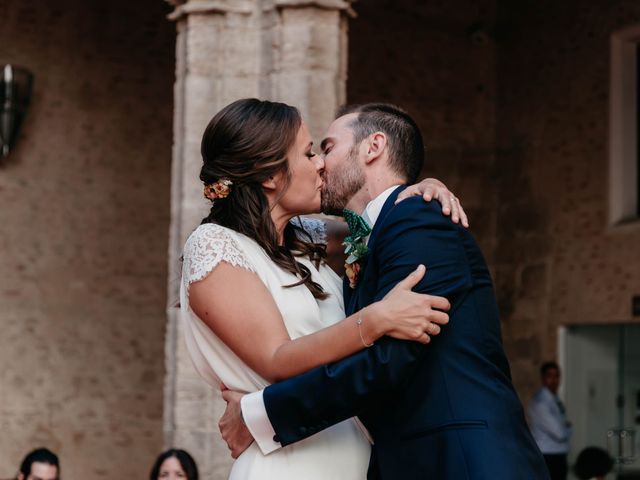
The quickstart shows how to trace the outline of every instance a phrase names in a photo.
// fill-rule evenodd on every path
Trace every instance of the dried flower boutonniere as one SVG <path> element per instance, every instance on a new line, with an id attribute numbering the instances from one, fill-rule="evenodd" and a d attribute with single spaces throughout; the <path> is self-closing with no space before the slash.
<path id="1" fill-rule="evenodd" d="M 354 242 L 350 241 L 350 237 L 347 237 L 343 243 L 346 247 L 345 252 L 348 256 L 345 265 L 345 271 L 349 281 L 349 285 L 352 289 L 356 287 L 361 267 L 361 260 L 365 258 L 368 252 L 368 248 L 361 237 Z"/>
<path id="2" fill-rule="evenodd" d="M 365 220 L 360 215 L 346 208 L 343 212 L 343 216 L 349 228 L 350 235 L 345 238 L 343 243 L 347 257 L 345 265 L 346 274 L 349 281 L 349 284 L 352 289 L 356 287 L 361 267 L 361 262 L 366 256 L 369 251 L 364 239 L 371 233 L 371 228 Z"/>

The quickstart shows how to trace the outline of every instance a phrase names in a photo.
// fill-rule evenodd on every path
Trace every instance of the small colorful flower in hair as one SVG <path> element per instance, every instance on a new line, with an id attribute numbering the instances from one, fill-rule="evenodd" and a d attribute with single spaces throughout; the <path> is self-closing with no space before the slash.
<path id="1" fill-rule="evenodd" d="M 204 185 L 204 197 L 212 201 L 216 199 L 225 198 L 230 194 L 230 186 L 234 183 L 228 179 L 221 179 L 209 184 Z"/>

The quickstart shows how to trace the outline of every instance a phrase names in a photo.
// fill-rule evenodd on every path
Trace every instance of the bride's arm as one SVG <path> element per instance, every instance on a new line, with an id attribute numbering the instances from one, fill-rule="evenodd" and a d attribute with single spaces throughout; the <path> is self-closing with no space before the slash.
<path id="1" fill-rule="evenodd" d="M 426 178 L 416 184 L 411 185 L 398 195 L 397 203 L 411 196 L 422 196 L 425 201 L 437 200 L 441 205 L 443 214 L 451 217 L 451 220 L 455 223 L 461 222 L 463 226 L 469 227 L 468 218 L 458 198 L 449 190 L 445 184 L 434 178 Z M 349 234 L 347 224 L 343 221 L 339 219 L 324 218 L 327 229 L 328 246 L 327 250 L 330 254 L 344 249 L 341 244 L 342 239 Z"/>
<path id="2" fill-rule="evenodd" d="M 410 289 L 424 276 L 424 267 L 420 267 L 403 281 L 382 300 L 336 324 L 312 334 L 291 340 L 288 334 L 277 306 L 270 292 L 256 274 L 222 261 L 207 277 L 190 285 L 189 302 L 192 309 L 226 345 L 252 369 L 266 379 L 273 382 L 294 376 L 318 366 L 338 360 L 364 348 L 364 342 L 370 343 L 385 335 L 428 343 L 429 336 L 439 333 L 438 325 L 448 322 L 448 315 L 432 308 L 448 311 L 449 305 L 445 298 L 413 293 Z M 362 319 L 362 324 L 358 326 L 357 320 Z"/>

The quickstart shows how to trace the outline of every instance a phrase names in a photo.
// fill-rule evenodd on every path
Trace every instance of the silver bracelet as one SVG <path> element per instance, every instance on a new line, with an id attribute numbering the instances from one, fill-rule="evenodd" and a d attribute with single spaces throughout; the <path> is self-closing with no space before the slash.
<path id="1" fill-rule="evenodd" d="M 361 317 L 361 313 L 359 311 L 358 317 L 356 321 L 358 328 L 359 335 L 364 346 L 368 348 L 374 345 L 374 343 L 367 344 L 363 337 L 361 328 L 363 321 Z"/>

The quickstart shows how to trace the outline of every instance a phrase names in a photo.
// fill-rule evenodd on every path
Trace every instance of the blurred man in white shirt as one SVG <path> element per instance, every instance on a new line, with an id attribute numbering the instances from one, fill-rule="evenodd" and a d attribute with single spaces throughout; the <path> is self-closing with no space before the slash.
<path id="1" fill-rule="evenodd" d="M 531 431 L 543 455 L 549 469 L 551 480 L 567 480 L 567 456 L 569 449 L 569 441 L 572 431 L 571 426 L 566 417 L 564 407 L 557 395 L 558 388 L 560 384 L 560 368 L 555 362 L 547 362 L 541 366 L 541 387 L 532 398 L 528 406 L 528 414 Z"/>

